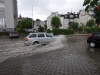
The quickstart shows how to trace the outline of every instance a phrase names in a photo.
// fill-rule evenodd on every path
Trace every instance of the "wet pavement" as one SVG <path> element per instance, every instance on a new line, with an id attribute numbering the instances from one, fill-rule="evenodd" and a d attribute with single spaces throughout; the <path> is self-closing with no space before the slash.
<path id="1" fill-rule="evenodd" d="M 23 57 L 18 55 L 19 56 L 13 57 L 13 56 L 13 54 L 9 53 L 8 54 L 10 54 L 12 55 L 12 57 L 7 58 L 9 59 L 5 59 L 5 60 L 0 62 L 0 75 L 100 75 L 100 48 L 90 48 L 86 42 L 87 36 L 66 36 L 66 40 L 62 41 L 62 42 L 64 45 L 64 47 L 49 51 L 42 52 L 28 56 L 29 54 L 27 56 Z M 16 40 L 18 41 L 14 40 L 11 42 L 8 41 L 10 40 L 6 40 L 9 42 L 6 43 L 2 41 L 0 44 L 0 45 L 4 43 L 5 44 L 10 44 L 10 47 L 13 47 L 13 45 L 16 45 L 17 48 L 17 45 L 19 49 L 23 49 L 25 46 L 21 43 L 23 43 L 23 39 L 22 41 L 18 39 Z M 3 55 L 6 55 L 7 56 L 7 53 L 3 51 L 2 49 L 3 49 L 7 51 L 10 51 L 6 49 L 5 46 L 0 46 L 0 56 L 6 58 Z M 45 46 L 38 48 L 39 49 L 44 49 Z M 47 45 L 48 49 L 53 49 L 48 46 Z M 17 43 L 19 44 L 12 44 L 14 43 L 18 42 Z M 20 52 L 16 52 L 17 54 Z M 13 48 L 12 48 L 13 50 L 15 49 Z M 2 53 L 2 52 L 5 53 L 3 54 Z M 7 45 L 6 47 L 8 48 Z M 27 49 L 30 47 L 26 48 Z M 38 45 L 37 47 L 39 47 Z M 23 48 L 20 48 L 21 47 Z"/>

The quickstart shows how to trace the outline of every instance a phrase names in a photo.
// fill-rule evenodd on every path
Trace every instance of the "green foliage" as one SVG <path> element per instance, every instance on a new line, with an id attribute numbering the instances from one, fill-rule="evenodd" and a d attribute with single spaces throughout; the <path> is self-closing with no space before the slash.
<path id="1" fill-rule="evenodd" d="M 70 29 L 53 29 L 52 31 L 54 35 L 65 34 L 63 35 L 74 34 L 74 30 Z"/>
<path id="2" fill-rule="evenodd" d="M 84 0 L 83 6 L 86 6 L 85 10 L 88 11 L 88 9 L 94 7 L 98 5 L 99 1 L 100 0 Z"/>
<path id="3" fill-rule="evenodd" d="M 47 25 L 45 23 L 44 28 L 45 32 L 47 29 Z"/>
<path id="4" fill-rule="evenodd" d="M 100 27 L 85 27 L 84 30 L 85 31 L 89 33 L 98 32 L 100 32 Z"/>
<path id="5" fill-rule="evenodd" d="M 21 32 L 23 30 L 21 28 L 17 27 L 16 30 L 17 32 Z"/>
<path id="6" fill-rule="evenodd" d="M 59 17 L 55 16 L 54 16 L 51 21 L 51 23 L 54 28 L 58 28 L 62 25 L 60 20 Z"/>
<path id="7" fill-rule="evenodd" d="M 19 28 L 23 29 L 27 29 L 32 28 L 32 22 L 30 20 L 24 19 L 25 20 L 21 20 L 19 24 Z"/>
<path id="8" fill-rule="evenodd" d="M 95 12 L 94 18 L 96 18 L 96 24 L 99 25 L 100 23 L 100 3 L 99 6 L 94 8 L 94 14 Z"/>
<path id="9" fill-rule="evenodd" d="M 73 22 L 72 24 L 71 22 L 70 28 L 72 28 L 75 32 L 78 28 L 78 23 L 77 22 Z"/>
<path id="10" fill-rule="evenodd" d="M 44 28 L 40 26 L 39 26 L 38 30 L 40 31 L 38 32 L 43 32 L 44 30 Z"/>
<path id="11" fill-rule="evenodd" d="M 47 33 L 52 33 L 52 30 L 48 29 L 47 28 Z"/>
<path id="12" fill-rule="evenodd" d="M 94 20 L 89 20 L 86 24 L 87 27 L 91 27 L 95 26 L 95 24 Z"/>
<path id="13" fill-rule="evenodd" d="M 100 24 L 100 0 L 84 0 L 83 6 L 86 6 L 85 10 L 87 11 L 92 8 L 94 8 L 93 13 L 94 11 L 95 16 L 94 14 L 94 18 L 96 19 L 97 26 L 98 25 Z"/>
<path id="14" fill-rule="evenodd" d="M 83 31 L 84 27 L 82 26 L 78 28 L 79 33 L 80 32 Z"/>

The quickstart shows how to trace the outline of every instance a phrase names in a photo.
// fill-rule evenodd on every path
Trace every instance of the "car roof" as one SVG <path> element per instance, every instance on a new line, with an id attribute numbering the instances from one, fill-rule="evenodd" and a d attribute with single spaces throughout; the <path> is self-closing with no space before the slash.
<path id="1" fill-rule="evenodd" d="M 36 32 L 35 33 L 31 33 L 29 34 L 34 34 L 43 33 L 47 33 L 45 32 Z"/>

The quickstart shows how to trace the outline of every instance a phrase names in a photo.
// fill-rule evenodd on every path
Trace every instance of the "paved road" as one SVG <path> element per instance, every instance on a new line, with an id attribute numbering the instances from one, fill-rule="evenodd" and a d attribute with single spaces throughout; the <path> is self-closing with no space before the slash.
<path id="1" fill-rule="evenodd" d="M 87 36 L 68 36 L 67 35 L 66 40 L 63 41 L 64 45 L 64 47 L 63 48 L 51 51 L 37 54 L 31 56 L 23 57 L 18 56 L 14 58 L 12 58 L 12 57 L 0 63 L 0 75 L 100 75 L 100 48 L 90 48 L 86 42 L 86 40 Z"/>

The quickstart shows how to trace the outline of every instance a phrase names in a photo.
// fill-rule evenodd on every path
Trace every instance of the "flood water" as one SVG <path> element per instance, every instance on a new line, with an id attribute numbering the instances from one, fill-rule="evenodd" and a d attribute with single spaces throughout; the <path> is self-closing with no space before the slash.
<path id="1" fill-rule="evenodd" d="M 31 46 L 24 46 L 24 40 L 22 39 L 6 39 L 5 41 L 3 38 L 1 42 L 0 40 L 0 75 L 100 75 L 100 48 L 98 47 L 94 48 L 90 48 L 86 41 L 87 40 L 87 36 L 78 36 L 70 35 L 66 36 L 60 35 L 61 36 L 56 36 L 57 38 L 57 40 L 48 45 L 44 46 L 39 45 Z"/>

